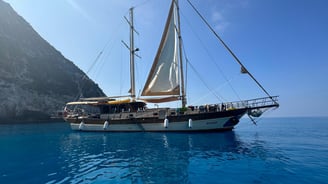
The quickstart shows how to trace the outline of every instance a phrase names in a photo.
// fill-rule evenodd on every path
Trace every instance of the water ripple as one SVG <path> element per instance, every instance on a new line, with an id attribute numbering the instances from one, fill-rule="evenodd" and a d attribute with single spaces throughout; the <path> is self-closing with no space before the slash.
<path id="1" fill-rule="evenodd" d="M 30 127 L 23 126 L 22 131 L 17 127 L 10 127 L 2 126 L 0 132 L 1 137 L 0 142 L 1 147 L 0 158 L 0 183 L 29 183 L 45 183 L 49 184 L 60 183 L 206 183 L 215 183 L 219 182 L 226 183 L 323 183 L 327 182 L 328 158 L 328 138 L 326 121 L 318 124 L 306 121 L 301 126 L 299 122 L 293 124 L 278 120 L 254 127 L 239 127 L 232 132 L 214 133 L 195 133 L 191 134 L 173 133 L 89 133 L 72 132 L 61 125 L 48 124 L 44 127 L 39 125 Z"/>

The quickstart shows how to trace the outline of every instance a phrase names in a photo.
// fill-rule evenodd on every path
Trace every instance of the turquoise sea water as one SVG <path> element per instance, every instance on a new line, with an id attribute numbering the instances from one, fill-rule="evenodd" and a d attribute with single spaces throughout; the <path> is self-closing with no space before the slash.
<path id="1" fill-rule="evenodd" d="M 0 183 L 34 183 L 138 183 L 289 183 L 328 183 L 328 118 L 264 118 L 256 126 L 244 118 L 234 131 L 219 133 L 87 133 L 71 131 L 66 123 L 0 125 Z"/>

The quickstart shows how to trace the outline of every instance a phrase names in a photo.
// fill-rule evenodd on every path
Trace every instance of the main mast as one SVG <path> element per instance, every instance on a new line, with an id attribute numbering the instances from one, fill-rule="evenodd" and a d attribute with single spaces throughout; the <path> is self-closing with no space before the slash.
<path id="1" fill-rule="evenodd" d="M 176 8 L 177 18 L 177 27 L 176 25 L 177 30 L 176 30 L 178 35 L 179 45 L 179 53 L 180 67 L 180 71 L 181 87 L 182 103 L 182 107 L 185 107 L 187 102 L 186 101 L 186 96 L 184 82 L 183 64 L 182 55 L 182 42 L 181 35 L 180 22 L 179 5 L 178 0 L 173 0 L 175 4 Z"/>

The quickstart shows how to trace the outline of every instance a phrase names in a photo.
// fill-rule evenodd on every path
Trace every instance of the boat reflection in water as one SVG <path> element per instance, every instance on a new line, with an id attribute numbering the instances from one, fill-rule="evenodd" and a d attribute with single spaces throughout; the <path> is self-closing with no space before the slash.
<path id="1" fill-rule="evenodd" d="M 266 148 L 265 142 L 257 140 L 246 143 L 240 140 L 234 131 L 219 133 L 197 133 L 193 134 L 175 133 L 116 133 L 110 134 L 88 133 L 83 133 L 75 132 L 70 134 L 69 138 L 62 142 L 62 157 L 67 165 L 62 167 L 62 179 L 55 182 L 69 181 L 75 183 L 88 183 L 96 181 L 99 182 L 104 181 L 118 183 L 154 183 L 193 182 L 197 183 L 205 180 L 214 182 L 228 173 L 232 173 L 251 168 L 254 163 L 258 169 L 258 164 L 262 164 L 270 157 L 269 152 Z"/>

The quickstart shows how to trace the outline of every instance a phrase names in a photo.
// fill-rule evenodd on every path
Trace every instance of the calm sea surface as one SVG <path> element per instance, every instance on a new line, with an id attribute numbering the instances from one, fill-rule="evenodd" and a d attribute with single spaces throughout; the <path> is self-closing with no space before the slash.
<path id="1" fill-rule="evenodd" d="M 328 183 L 328 118 L 264 118 L 255 126 L 247 119 L 243 119 L 239 125 L 233 131 L 221 133 L 85 133 L 71 131 L 66 123 L 0 125 L 0 184 L 13 183 L 49 183 L 187 183 L 317 183 Z"/>

